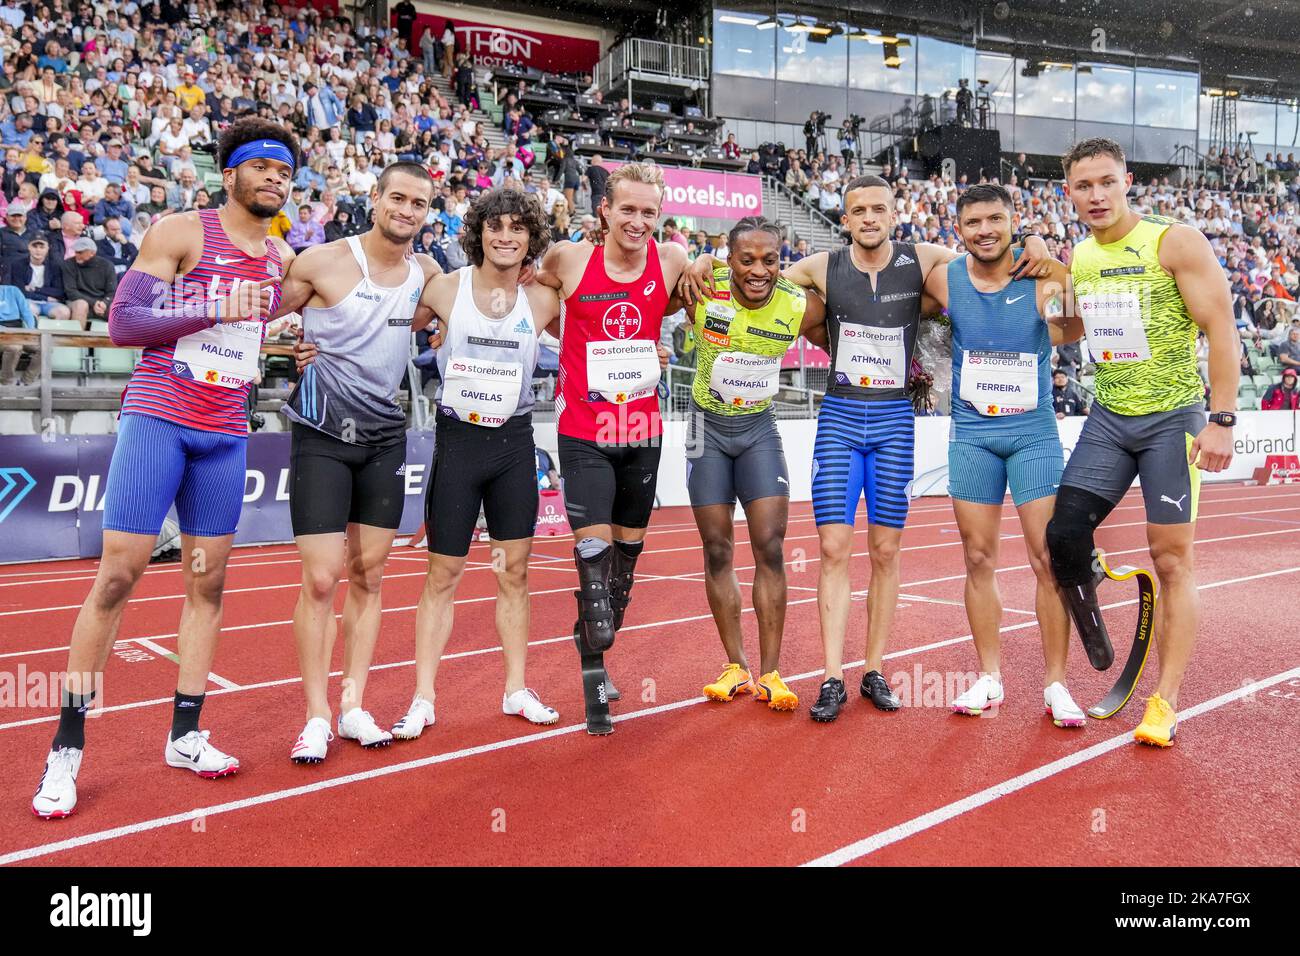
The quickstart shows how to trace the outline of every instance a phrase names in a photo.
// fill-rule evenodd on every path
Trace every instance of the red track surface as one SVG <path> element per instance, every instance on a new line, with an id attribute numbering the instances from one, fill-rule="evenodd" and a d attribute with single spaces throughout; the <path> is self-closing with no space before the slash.
<path id="1" fill-rule="evenodd" d="M 815 601 L 817 540 L 807 504 L 793 506 L 788 542 L 790 597 L 782 671 L 803 699 L 799 711 L 780 715 L 746 699 L 725 705 L 703 702 L 698 690 L 724 663 L 701 583 L 699 541 L 686 508 L 657 514 L 627 623 L 607 661 L 624 695 L 614 736 L 587 736 L 572 628 L 574 579 L 567 539 L 538 539 L 530 581 L 534 595 L 529 680 L 563 715 L 554 728 L 537 728 L 499 714 L 503 670 L 492 624 L 494 585 L 490 569 L 468 571 L 461 589 L 452 644 L 439 676 L 438 723 L 418 741 L 369 752 L 339 740 L 319 767 L 293 766 L 287 755 L 304 719 L 291 626 L 298 565 L 291 546 L 240 550 L 229 569 L 223 641 L 203 718 L 219 745 L 241 758 L 240 774 L 213 782 L 165 766 L 161 758 L 175 676 L 175 630 L 182 599 L 175 565 L 150 569 L 121 625 L 119 650 L 141 660 L 112 659 L 105 681 L 106 712 L 90 721 L 76 816 L 56 823 L 36 820 L 28 806 L 55 723 L 47 706 L 0 708 L 0 742 L 7 770 L 0 785 L 0 863 L 89 864 L 657 864 L 754 863 L 1296 865 L 1299 861 L 1300 654 L 1294 636 L 1300 581 L 1300 490 L 1220 484 L 1204 489 L 1197 535 L 1203 621 L 1200 643 L 1183 690 L 1178 746 L 1166 752 L 1127 743 L 1157 673 L 1152 662 L 1132 703 L 1116 717 L 1073 732 L 1056 729 L 1041 713 L 1041 657 L 1033 608 L 1033 584 L 1014 512 L 1008 506 L 1001 560 L 1007 702 L 994 720 L 954 717 L 935 688 L 977 668 L 962 604 L 962 560 L 947 499 L 917 501 L 904 542 L 902 595 L 886 671 L 908 693 L 920 675 L 919 693 L 898 713 L 881 715 L 856 695 L 834 725 L 815 725 L 806 715 L 820 679 L 821 653 Z M 94 573 L 93 561 L 0 568 L 0 672 L 50 673 L 65 666 L 68 633 Z M 389 564 L 382 631 L 365 705 L 386 725 L 402 713 L 413 689 L 412 627 L 423 571 L 422 553 L 403 547 Z M 1116 560 L 1147 563 L 1140 497 L 1132 495 L 1097 537 Z M 1070 687 L 1085 706 L 1106 689 L 1073 640 Z M 1122 585 L 1106 586 L 1115 635 L 1131 633 L 1134 594 Z M 859 590 L 850 622 L 850 661 L 860 657 L 866 608 Z M 753 580 L 743 524 L 736 559 L 741 582 Z M 854 587 L 865 590 L 870 566 L 864 553 L 854 561 Z M 746 640 L 756 657 L 755 621 L 745 613 Z M 486 561 L 486 545 L 476 545 L 470 560 Z"/>

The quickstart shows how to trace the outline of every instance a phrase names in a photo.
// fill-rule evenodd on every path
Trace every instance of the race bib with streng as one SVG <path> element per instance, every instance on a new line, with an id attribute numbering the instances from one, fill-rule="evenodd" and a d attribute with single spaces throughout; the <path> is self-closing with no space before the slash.
<path id="1" fill-rule="evenodd" d="M 904 328 L 879 328 L 844 323 L 840 326 L 835 359 L 835 381 L 840 384 L 871 389 L 893 389 L 906 387 L 907 378 L 907 362 L 905 345 Z"/>
<path id="2" fill-rule="evenodd" d="M 964 353 L 961 371 L 960 398 L 969 404 L 983 416 L 1003 416 L 1020 414 L 1038 407 L 1038 358 L 1035 353 L 969 350 Z"/>
<path id="3" fill-rule="evenodd" d="M 621 341 L 591 341 L 587 343 L 587 375 L 589 400 L 602 399 L 618 405 L 653 394 L 662 375 L 655 343 L 647 340 L 625 340 Z"/>
<path id="4" fill-rule="evenodd" d="M 1083 320 L 1089 349 L 1095 362 L 1104 364 L 1147 360 L 1152 357 L 1143 322 L 1139 294 L 1135 291 L 1107 291 L 1078 296 L 1080 313 Z"/>
<path id="5" fill-rule="evenodd" d="M 520 363 L 454 357 L 447 363 L 446 374 L 440 404 L 457 418 L 468 423 L 488 427 L 498 427 L 505 423 L 518 406 L 523 373 Z"/>
<path id="6" fill-rule="evenodd" d="M 737 408 L 750 408 L 768 402 L 779 390 L 779 378 L 782 356 L 760 356 L 744 352 L 729 352 L 719 354 L 714 360 L 711 371 L 709 387 L 712 394 L 720 401 Z"/>
<path id="7" fill-rule="evenodd" d="M 242 388 L 256 376 L 264 324 L 260 321 L 235 321 L 221 324 L 183 337 L 176 342 L 172 363 L 172 374 L 210 386 L 229 388 Z"/>

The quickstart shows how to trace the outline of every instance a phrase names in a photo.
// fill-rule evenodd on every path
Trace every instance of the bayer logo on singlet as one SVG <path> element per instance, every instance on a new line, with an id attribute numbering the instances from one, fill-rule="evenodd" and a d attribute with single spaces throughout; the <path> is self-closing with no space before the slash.
<path id="1" fill-rule="evenodd" d="M 640 331 L 642 323 L 641 313 L 635 304 L 624 301 L 610 306 L 604 315 L 602 321 L 603 331 L 608 338 L 618 340 L 632 338 Z"/>

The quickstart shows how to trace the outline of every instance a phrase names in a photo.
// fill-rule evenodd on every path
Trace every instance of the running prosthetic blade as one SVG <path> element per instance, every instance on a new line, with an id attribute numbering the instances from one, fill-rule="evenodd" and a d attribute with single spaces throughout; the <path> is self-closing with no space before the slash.
<path id="1" fill-rule="evenodd" d="M 1136 580 L 1138 587 L 1138 614 L 1133 643 L 1124 667 L 1116 682 L 1100 702 L 1088 709 L 1088 714 L 1097 719 L 1105 719 L 1120 711 L 1132 696 L 1148 658 L 1154 635 L 1156 616 L 1156 586 L 1151 572 L 1130 566 L 1108 567 L 1104 554 L 1098 553 L 1098 561 L 1107 578 L 1113 581 Z"/>
<path id="2" fill-rule="evenodd" d="M 581 661 L 587 732 L 591 735 L 608 735 L 614 731 L 606 688 L 606 673 L 603 661 L 603 653 L 581 653 Z"/>
<path id="3" fill-rule="evenodd" d="M 1100 672 L 1108 669 L 1114 662 L 1114 650 L 1097 599 L 1096 585 L 1106 577 L 1101 571 L 1090 582 L 1080 585 L 1062 586 L 1068 609 L 1092 667 Z M 1098 561 L 1103 559 L 1098 551 Z"/>

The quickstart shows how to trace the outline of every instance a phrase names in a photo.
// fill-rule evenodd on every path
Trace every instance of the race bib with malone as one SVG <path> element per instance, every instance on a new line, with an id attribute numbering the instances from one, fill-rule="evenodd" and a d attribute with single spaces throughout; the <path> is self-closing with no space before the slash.
<path id="1" fill-rule="evenodd" d="M 711 371 L 709 389 L 716 399 L 737 408 L 747 408 L 763 404 L 776 395 L 779 390 L 779 378 L 782 356 L 760 356 L 744 352 L 729 352 L 719 354 L 714 360 Z"/>
<path id="2" fill-rule="evenodd" d="M 1035 353 L 992 351 L 965 351 L 962 362 L 960 397 L 982 415 L 994 417 L 1020 414 L 1038 407 L 1038 359 Z"/>
<path id="3" fill-rule="evenodd" d="M 653 394 L 662 375 L 655 342 L 645 340 L 624 340 L 620 341 L 591 341 L 586 344 L 589 400 L 603 399 L 618 405 Z"/>
<path id="4" fill-rule="evenodd" d="M 904 328 L 879 328 L 845 323 L 840 326 L 835 359 L 835 375 L 837 383 L 862 388 L 896 389 L 907 386 L 907 363 Z"/>
<path id="5" fill-rule="evenodd" d="M 264 324 L 260 321 L 235 321 L 221 324 L 183 337 L 176 342 L 172 362 L 172 373 L 180 378 L 192 380 L 210 386 L 228 388 L 241 388 L 256 377 Z"/>
<path id="6" fill-rule="evenodd" d="M 1139 294 L 1135 291 L 1108 291 L 1079 296 L 1079 309 L 1084 324 L 1089 350 L 1095 362 L 1104 364 L 1147 360 L 1152 357 L 1143 322 Z"/>
<path id="7" fill-rule="evenodd" d="M 447 363 L 441 403 L 445 413 L 471 424 L 487 427 L 498 427 L 505 423 L 518 406 L 522 379 L 522 368 L 521 364 L 481 359 L 453 358 Z"/>

